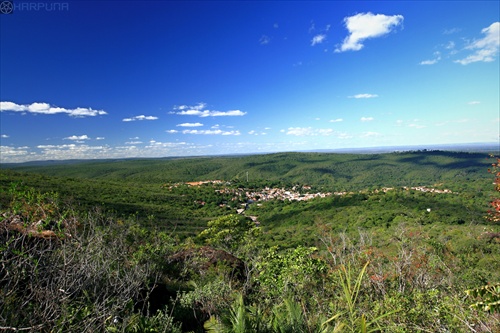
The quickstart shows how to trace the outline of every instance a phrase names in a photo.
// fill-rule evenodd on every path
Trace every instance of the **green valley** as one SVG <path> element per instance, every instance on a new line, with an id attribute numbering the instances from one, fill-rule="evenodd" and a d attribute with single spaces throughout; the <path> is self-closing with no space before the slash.
<path id="1" fill-rule="evenodd" d="M 500 280 L 500 226 L 486 218 L 492 200 L 498 196 L 494 175 L 487 171 L 495 161 L 485 153 L 438 151 L 412 151 L 380 154 L 284 153 L 275 154 L 221 157 L 54 162 L 2 165 L 0 172 L 0 193 L 2 236 L 0 285 L 1 317 L 7 328 L 29 327 L 42 331 L 77 331 L 83 325 L 88 325 L 88 331 L 125 332 L 346 332 L 493 331 L 500 328 L 497 287 Z M 23 303 L 30 304 L 25 316 L 15 316 L 15 309 Z"/>

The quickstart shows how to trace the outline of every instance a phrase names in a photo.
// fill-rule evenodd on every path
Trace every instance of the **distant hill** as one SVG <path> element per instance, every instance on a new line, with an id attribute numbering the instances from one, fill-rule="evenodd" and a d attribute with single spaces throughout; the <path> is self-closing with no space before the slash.
<path id="1" fill-rule="evenodd" d="M 216 179 L 244 182 L 248 180 L 253 183 L 258 182 L 276 182 L 288 184 L 298 183 L 331 188 L 341 190 L 357 190 L 371 187 L 428 185 L 436 183 L 448 183 L 451 187 L 462 181 L 488 178 L 487 168 L 489 164 L 487 152 L 461 152 L 437 150 L 414 151 L 372 154 L 322 153 L 315 152 L 303 153 L 282 153 L 242 156 L 144 159 L 132 159 L 85 161 L 49 162 L 38 164 L 8 164 L 1 167 L 21 171 L 37 173 L 52 176 L 151 184 L 157 184 Z"/>

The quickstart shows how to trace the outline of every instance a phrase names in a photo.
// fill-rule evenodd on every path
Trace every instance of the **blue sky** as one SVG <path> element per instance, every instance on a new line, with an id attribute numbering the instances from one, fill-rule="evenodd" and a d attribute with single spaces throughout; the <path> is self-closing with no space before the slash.
<path id="1" fill-rule="evenodd" d="M 16 162 L 57 159 L 184 156 L 408 145 L 421 145 L 499 141 L 500 79 L 499 68 L 500 10 L 498 1 L 324 1 L 314 2 L 222 1 L 218 2 L 130 1 L 14 1 L 14 12 L 0 15 L 0 162 Z"/>

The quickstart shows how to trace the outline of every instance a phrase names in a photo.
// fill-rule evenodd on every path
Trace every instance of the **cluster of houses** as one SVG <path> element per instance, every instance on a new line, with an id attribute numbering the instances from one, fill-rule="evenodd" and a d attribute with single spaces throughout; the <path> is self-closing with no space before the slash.
<path id="1" fill-rule="evenodd" d="M 245 195 L 248 200 L 257 201 L 280 200 L 300 201 L 304 201 L 312 199 L 319 197 L 324 198 L 333 194 L 329 192 L 325 193 L 301 193 L 296 191 L 294 186 L 293 190 L 288 190 L 281 188 L 272 188 L 266 187 L 259 191 L 246 191 Z"/>
<path id="2" fill-rule="evenodd" d="M 216 189 L 215 192 L 221 194 L 230 194 L 232 197 L 231 201 L 246 202 L 241 204 L 240 208 L 236 210 L 239 215 L 244 213 L 249 204 L 255 203 L 260 206 L 259 201 L 279 200 L 300 201 L 305 201 L 317 198 L 324 198 L 332 195 L 341 196 L 348 194 L 352 194 L 354 192 L 344 192 L 308 193 L 312 190 L 311 186 L 305 185 L 303 186 L 295 186 L 290 189 L 280 188 L 274 188 L 266 187 L 260 190 L 249 190 L 242 188 L 228 188 Z M 448 189 L 438 189 L 422 186 L 410 187 L 404 186 L 403 190 L 412 190 L 431 193 L 454 193 Z M 190 186 L 198 186 L 206 184 L 219 184 L 226 183 L 227 186 L 231 183 L 218 180 L 210 180 L 208 181 L 189 182 L 170 185 L 169 188 L 176 187 L 182 184 Z M 382 192 L 387 193 L 395 188 L 384 187 L 379 190 L 375 190 L 374 193 Z M 257 216 L 248 216 L 253 220 L 256 225 L 260 224 L 257 220 Z M 205 201 L 197 201 L 198 204 L 204 206 Z M 225 204 L 220 204 L 221 207 L 228 206 Z M 428 207 L 427 212 L 432 211 Z M 166 184 L 161 187 L 167 187 Z"/>
<path id="3" fill-rule="evenodd" d="M 442 190 L 423 186 L 411 187 L 404 186 L 403 189 L 408 191 L 409 190 L 413 190 L 422 192 L 435 193 L 453 193 L 451 190 L 447 189 Z M 384 187 L 379 190 L 374 190 L 375 193 L 383 192 L 386 193 L 390 191 L 395 189 L 393 188 Z"/>
<path id="4" fill-rule="evenodd" d="M 437 193 L 453 193 L 451 190 L 447 189 L 442 190 L 438 189 L 430 188 L 423 186 L 420 186 L 416 187 L 403 187 L 403 189 L 408 190 L 414 190 L 422 192 Z"/>

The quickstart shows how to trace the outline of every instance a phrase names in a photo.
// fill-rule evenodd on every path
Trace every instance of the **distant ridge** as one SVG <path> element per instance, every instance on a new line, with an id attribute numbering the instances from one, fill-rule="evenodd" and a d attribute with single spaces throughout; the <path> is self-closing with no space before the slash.
<path id="1" fill-rule="evenodd" d="M 241 157 L 259 155 L 267 155 L 271 154 L 292 152 L 325 153 L 367 154 L 374 154 L 398 152 L 404 152 L 430 150 L 436 150 L 462 152 L 485 152 L 500 155 L 500 142 L 497 143 L 491 142 L 489 143 L 472 143 L 450 144 L 440 144 L 418 145 L 367 147 L 353 148 L 346 148 L 286 151 L 245 153 L 220 155 L 222 154 L 206 155 L 174 156 L 162 157 L 140 157 L 120 158 L 98 159 L 80 159 L 58 160 L 42 160 L 12 163 L 0 163 L 0 167 L 21 166 L 40 166 L 63 165 L 67 165 L 83 163 L 102 163 L 117 162 L 137 160 L 170 160 L 179 159 L 202 158 L 233 157 Z"/>
<path id="2" fill-rule="evenodd" d="M 343 148 L 333 149 L 311 150 L 306 151 L 309 152 L 319 152 L 326 153 L 330 152 L 335 153 L 382 153 L 399 152 L 423 150 L 441 150 L 448 151 L 471 152 L 490 152 L 498 154 L 500 153 L 500 142 L 496 143 L 492 142 L 493 143 L 473 143 L 451 144 L 414 145 L 400 146 L 363 147 L 359 148 Z"/>

